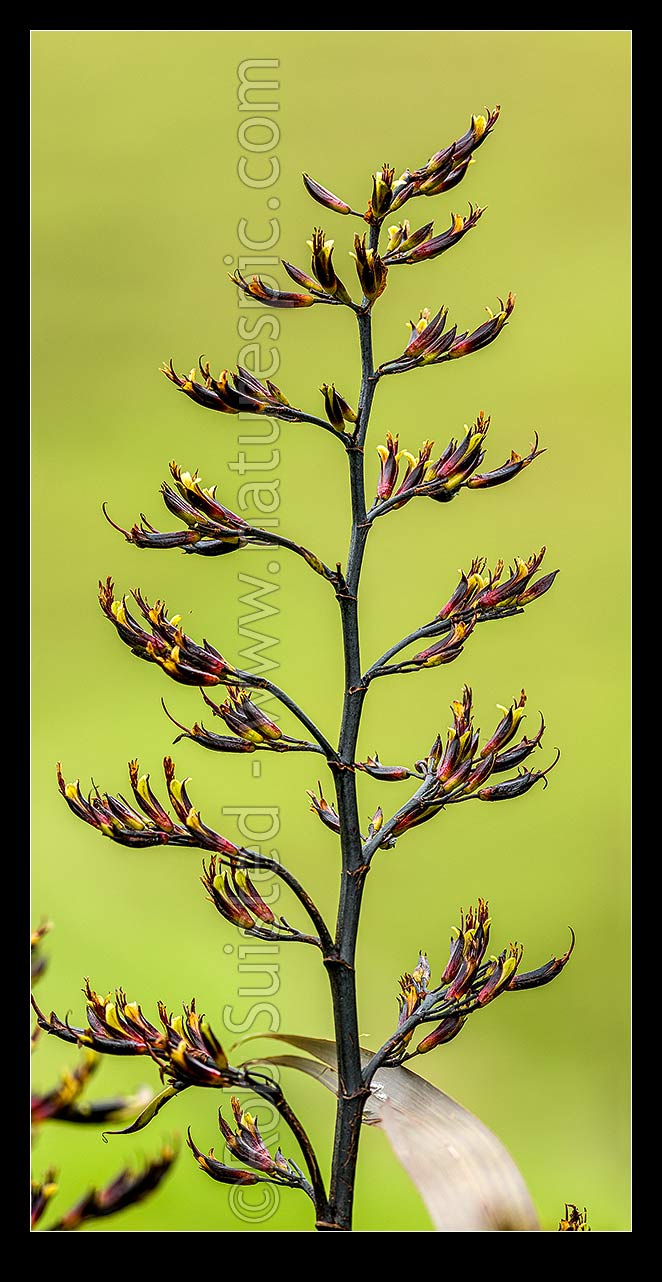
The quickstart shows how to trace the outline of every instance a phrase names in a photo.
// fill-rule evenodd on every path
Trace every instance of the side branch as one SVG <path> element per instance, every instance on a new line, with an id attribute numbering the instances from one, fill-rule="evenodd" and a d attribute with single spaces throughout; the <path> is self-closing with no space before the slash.
<path id="1" fill-rule="evenodd" d="M 368 670 L 362 679 L 362 686 L 378 676 L 410 671 L 451 661 L 460 653 L 464 642 L 478 623 L 506 618 L 523 612 L 523 608 L 543 595 L 552 587 L 558 571 L 553 571 L 533 581 L 545 555 L 545 547 L 525 560 L 517 556 L 504 579 L 504 561 L 499 560 L 492 571 L 486 569 L 486 558 L 474 558 L 467 573 L 461 572 L 460 580 L 450 598 L 438 612 L 435 618 L 390 647 Z M 428 648 L 399 664 L 391 665 L 389 661 L 415 641 L 427 637 L 441 636 L 451 633 L 446 642 Z"/>
<path id="2" fill-rule="evenodd" d="M 310 550 L 286 537 L 250 524 L 239 515 L 220 503 L 216 495 L 216 486 L 204 487 L 197 472 L 191 473 L 184 471 L 173 461 L 169 466 L 176 489 L 164 482 L 161 488 L 161 494 L 167 510 L 184 524 L 185 529 L 173 531 L 158 531 L 142 513 L 140 523 L 135 522 L 129 531 L 121 527 L 110 518 L 104 502 L 102 512 L 111 526 L 124 536 L 127 541 L 142 550 L 179 549 L 187 554 L 216 557 L 230 554 L 255 543 L 284 548 L 301 557 L 315 572 L 338 588 L 345 582 L 338 566 L 334 571 Z"/>
<path id="3" fill-rule="evenodd" d="M 319 745 L 330 764 L 339 761 L 338 754 L 323 734 L 312 720 L 286 692 L 272 682 L 262 678 L 259 682 L 260 687 L 270 693 L 290 711 L 311 735 Z"/>
<path id="4" fill-rule="evenodd" d="M 312 1143 L 302 1123 L 288 1102 L 280 1086 L 270 1078 L 257 1074 L 254 1070 L 249 1073 L 251 1088 L 256 1094 L 269 1101 L 284 1120 L 297 1141 L 303 1154 L 310 1179 L 317 1218 L 322 1220 L 328 1213 L 329 1205 L 324 1182 Z"/>
<path id="5" fill-rule="evenodd" d="M 120 638 L 138 658 L 155 663 L 172 679 L 180 684 L 205 688 L 221 685 L 228 687 L 240 686 L 268 691 L 290 710 L 316 741 L 330 761 L 337 759 L 337 754 L 329 742 L 311 719 L 288 694 L 266 678 L 235 668 L 206 639 L 201 646 L 180 629 L 181 615 L 169 619 L 164 601 L 156 601 L 152 607 L 137 589 L 132 594 L 140 612 L 151 628 L 151 636 L 129 612 L 126 598 L 115 599 L 113 582 L 110 578 L 99 586 L 99 600 L 103 612 L 115 628 Z"/>
<path id="6" fill-rule="evenodd" d="M 453 721 L 445 743 L 438 734 L 426 758 L 415 764 L 421 784 L 413 795 L 386 823 L 370 834 L 363 848 L 363 858 L 367 866 L 378 849 L 392 846 L 395 839 L 408 830 L 432 819 L 447 806 L 470 800 L 491 802 L 515 799 L 525 794 L 541 780 L 546 787 L 547 776 L 559 760 L 558 748 L 554 761 L 543 771 L 527 769 L 523 764 L 540 745 L 546 727 L 542 715 L 539 729 L 532 738 L 523 737 L 516 745 L 512 742 L 525 715 L 526 695 L 524 691 L 504 713 L 492 736 L 480 747 L 480 734 L 473 726 L 472 690 L 465 686 L 462 698 L 451 705 Z M 393 778 L 404 777 L 401 769 L 389 772 L 375 759 L 361 765 L 370 772 Z M 517 776 L 493 784 L 489 782 L 491 775 L 518 769 Z"/>
<path id="7" fill-rule="evenodd" d="M 123 845 L 135 848 L 169 845 L 203 850 L 232 872 L 232 886 L 226 882 L 220 889 L 215 885 L 215 868 L 204 869 L 203 881 L 216 908 L 237 926 L 250 931 L 262 931 L 265 923 L 274 927 L 270 937 L 274 937 L 281 929 L 273 914 L 252 885 L 238 878 L 237 869 L 266 869 L 278 877 L 290 888 L 317 930 L 319 937 L 303 936 L 283 922 L 289 937 L 315 944 L 326 955 L 333 946 L 332 938 L 321 913 L 310 896 L 292 873 L 280 863 L 248 848 L 238 846 L 207 825 L 189 798 L 185 780 L 176 779 L 174 762 L 167 756 L 163 762 L 169 800 L 178 822 L 173 820 L 152 791 L 148 774 L 140 776 L 137 760 L 129 763 L 130 782 L 137 808 L 129 804 L 123 796 L 102 793 L 95 787 L 86 799 L 81 792 L 79 782 L 67 784 L 58 765 L 58 780 L 61 793 L 74 814 L 107 837 Z"/>
<path id="8" fill-rule="evenodd" d="M 392 665 L 388 662 L 399 653 L 418 640 L 430 637 L 440 637 L 452 632 L 457 622 L 467 623 L 474 618 L 476 624 L 497 619 L 512 617 L 523 612 L 523 607 L 515 607 L 510 609 L 476 616 L 474 610 L 459 611 L 450 619 L 433 621 L 417 629 L 395 644 L 374 662 L 361 679 L 361 684 L 366 685 L 377 677 L 420 670 L 423 665 L 413 659 L 405 660 L 402 664 Z"/>

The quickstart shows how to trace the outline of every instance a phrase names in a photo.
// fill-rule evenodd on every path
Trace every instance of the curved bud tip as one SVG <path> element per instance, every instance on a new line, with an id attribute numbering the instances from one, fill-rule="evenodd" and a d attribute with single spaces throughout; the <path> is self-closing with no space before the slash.
<path id="1" fill-rule="evenodd" d="M 349 205 L 333 193 L 319 184 L 308 175 L 305 172 L 302 176 L 305 187 L 311 197 L 326 208 L 330 209 L 337 213 L 344 215 L 348 214 L 352 211 Z"/>

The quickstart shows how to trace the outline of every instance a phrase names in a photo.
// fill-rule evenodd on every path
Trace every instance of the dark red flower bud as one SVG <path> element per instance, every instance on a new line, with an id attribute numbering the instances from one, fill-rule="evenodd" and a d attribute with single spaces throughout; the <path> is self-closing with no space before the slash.
<path id="1" fill-rule="evenodd" d="M 525 794 L 541 779 L 545 780 L 560 758 L 560 751 L 557 749 L 557 757 L 545 771 L 537 772 L 532 772 L 524 770 L 514 779 L 508 780 L 486 788 L 479 791 L 476 795 L 482 800 L 491 802 L 515 798 Z"/>
<path id="2" fill-rule="evenodd" d="M 524 738 L 512 748 L 498 754 L 494 760 L 493 769 L 497 773 L 519 766 L 541 742 L 545 727 L 544 720 L 541 713 L 541 724 L 537 733 L 532 739 Z"/>
<path id="3" fill-rule="evenodd" d="M 239 287 L 243 292 L 257 301 L 271 307 L 288 309 L 308 307 L 321 300 L 309 293 L 297 294 L 275 290 L 265 284 L 260 277 L 254 276 L 248 283 L 238 270 L 231 275 L 232 282 Z"/>
<path id="4" fill-rule="evenodd" d="M 481 750 L 480 756 L 484 757 L 500 750 L 513 738 L 524 715 L 524 710 L 526 703 L 526 695 L 523 689 L 518 699 L 514 701 L 510 709 L 503 708 L 504 715 L 493 734 Z"/>
<path id="5" fill-rule="evenodd" d="M 366 236 L 361 237 L 354 235 L 354 257 L 359 281 L 365 297 L 370 303 L 374 302 L 384 291 L 387 281 L 387 268 L 377 251 L 366 247 Z"/>
<path id="6" fill-rule="evenodd" d="M 374 756 L 369 756 L 365 762 L 360 762 L 356 763 L 356 769 L 360 770 L 368 774 L 374 778 L 384 781 L 400 781 L 410 776 L 411 771 L 404 767 L 390 767 L 382 765 L 376 753 Z"/>
<path id="7" fill-rule="evenodd" d="M 336 833 L 340 833 L 340 822 L 338 814 L 333 805 L 324 798 L 322 791 L 321 783 L 318 780 L 319 798 L 310 790 L 306 790 L 311 802 L 310 810 L 318 815 L 323 824 Z"/>
<path id="8" fill-rule="evenodd" d="M 467 1019 L 467 1015 L 451 1014 L 444 1019 L 433 1031 L 421 1040 L 416 1049 L 416 1054 L 424 1054 L 434 1049 L 438 1046 L 446 1044 L 453 1040 L 461 1031 Z"/>
<path id="9" fill-rule="evenodd" d="M 490 488 L 501 484 L 509 480 L 520 472 L 545 451 L 539 448 L 539 439 L 536 432 L 528 455 L 523 457 L 513 450 L 509 459 L 499 468 L 487 473 L 473 475 L 466 482 L 468 488 Z"/>
<path id="10" fill-rule="evenodd" d="M 429 667 L 451 662 L 461 654 L 464 643 L 475 628 L 477 616 L 473 617 L 465 621 L 458 621 L 453 624 L 452 631 L 439 641 L 414 656 L 412 662 L 422 666 Z"/>
<path id="11" fill-rule="evenodd" d="M 492 960 L 489 966 L 486 979 L 476 996 L 476 1001 L 481 1007 L 486 1005 L 496 997 L 507 987 L 514 976 L 521 961 L 523 950 L 521 946 L 512 943 L 508 949 Z"/>
<path id="12" fill-rule="evenodd" d="M 324 397 L 326 415 L 333 427 L 338 431 L 342 432 L 346 431 L 345 423 L 355 424 L 357 420 L 357 414 L 336 390 L 334 385 L 322 384 L 320 390 Z"/>
<path id="13" fill-rule="evenodd" d="M 465 942 L 463 930 L 456 927 L 457 935 L 456 940 L 451 939 L 450 953 L 449 960 L 441 976 L 441 984 L 449 983 L 454 980 L 459 970 L 463 955 Z"/>
<path id="14" fill-rule="evenodd" d="M 553 980 L 564 968 L 573 952 L 575 945 L 575 932 L 570 927 L 571 943 L 565 954 L 560 958 L 553 957 L 545 964 L 534 971 L 521 973 L 514 975 L 508 985 L 509 990 L 518 991 L 543 986 Z"/>
<path id="15" fill-rule="evenodd" d="M 214 1158 L 214 1149 L 210 1148 L 208 1156 L 196 1147 L 191 1134 L 190 1126 L 187 1131 L 187 1144 L 193 1153 L 200 1167 L 205 1173 L 218 1182 L 231 1185 L 251 1185 L 261 1182 L 261 1177 L 251 1171 L 234 1166 L 230 1166 L 221 1162 Z"/>
<path id="16" fill-rule="evenodd" d="M 304 173 L 303 175 L 303 181 L 306 188 L 311 197 L 326 208 L 330 209 L 337 213 L 344 215 L 354 212 L 349 205 L 345 202 Z"/>
<path id="17" fill-rule="evenodd" d="M 543 576 L 533 584 L 530 583 L 522 593 L 517 597 L 517 604 L 523 606 L 537 599 L 546 593 L 550 588 L 559 572 L 559 569 Z"/>

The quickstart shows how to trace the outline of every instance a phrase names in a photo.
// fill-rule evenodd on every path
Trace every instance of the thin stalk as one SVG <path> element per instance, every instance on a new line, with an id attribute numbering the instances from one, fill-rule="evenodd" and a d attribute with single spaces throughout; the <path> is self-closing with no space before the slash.
<path id="1" fill-rule="evenodd" d="M 275 532 L 263 530 L 258 527 L 250 526 L 243 532 L 248 534 L 253 541 L 284 548 L 303 558 L 315 572 L 333 584 L 339 581 L 339 575 L 337 570 L 332 570 L 323 562 L 307 549 L 284 536 L 279 535 Z M 321 572 L 312 565 L 310 557 L 315 560 L 321 568 Z"/>
<path id="2" fill-rule="evenodd" d="M 389 660 L 416 641 L 424 638 L 441 636 L 451 631 L 456 622 L 470 619 L 475 612 L 471 607 L 457 612 L 448 620 L 435 619 L 415 630 L 393 645 L 376 660 L 361 678 L 362 682 L 367 683 L 376 677 L 406 670 L 401 664 L 387 667 Z M 513 606 L 495 613 L 487 613 L 477 618 L 477 624 L 499 618 L 512 617 L 523 612 L 523 607 Z M 412 660 L 405 660 L 404 664 L 412 663 Z"/>
<path id="3" fill-rule="evenodd" d="M 361 666 L 358 614 L 358 589 L 369 524 L 366 520 L 363 451 L 376 384 L 373 361 L 371 315 L 366 298 L 358 320 L 362 375 L 355 433 L 347 445 L 350 480 L 352 523 L 345 584 L 337 593 L 340 607 L 345 668 L 345 691 L 337 761 L 330 764 L 335 776 L 342 859 L 341 882 L 334 952 L 325 959 L 332 993 L 338 1068 L 338 1094 L 330 1192 L 328 1222 L 318 1222 L 318 1229 L 351 1231 L 355 1181 L 362 1114 L 370 1090 L 363 1081 L 359 1040 L 355 969 L 355 955 L 364 882 L 367 869 L 363 859 L 354 763 L 365 689 L 361 688 Z M 377 249 L 380 228 L 372 226 L 369 235 L 369 248 Z"/>
<path id="4" fill-rule="evenodd" d="M 237 672 L 237 684 L 241 684 L 244 677 L 248 677 L 247 685 L 266 690 L 287 707 L 318 743 L 330 764 L 338 760 L 338 754 L 323 734 L 311 719 L 288 694 L 272 682 L 264 678 L 256 678 L 251 674 Z"/>
<path id="5" fill-rule="evenodd" d="M 311 1185 L 310 1194 L 314 1202 L 318 1219 L 325 1219 L 328 1214 L 328 1200 L 323 1179 L 312 1144 L 303 1125 L 286 1099 L 279 1085 L 271 1080 L 262 1084 L 254 1074 L 248 1073 L 250 1084 L 255 1093 L 270 1101 L 283 1119 L 295 1137 L 303 1154 L 310 1178 Z"/>
<path id="6" fill-rule="evenodd" d="M 230 867 L 234 861 L 244 866 L 271 872 L 287 885 L 306 912 L 318 932 L 319 941 L 308 941 L 318 943 L 324 953 L 328 953 L 333 948 L 333 941 L 330 932 L 320 911 L 311 897 L 291 871 L 277 861 L 245 848 L 240 848 L 238 855 L 222 860 Z"/>
<path id="7" fill-rule="evenodd" d="M 309 424 L 319 427 L 328 432 L 338 440 L 343 440 L 337 431 L 329 422 L 314 415 L 298 410 L 291 415 L 283 413 L 277 413 L 271 409 L 271 414 L 282 421 L 289 422 L 296 424 Z"/>

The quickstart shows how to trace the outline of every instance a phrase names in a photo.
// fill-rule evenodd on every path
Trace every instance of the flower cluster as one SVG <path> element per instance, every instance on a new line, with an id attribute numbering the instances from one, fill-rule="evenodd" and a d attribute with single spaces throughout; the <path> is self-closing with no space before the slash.
<path id="1" fill-rule="evenodd" d="M 558 1231 L 591 1231 L 588 1224 L 586 1207 L 581 1211 L 576 1205 L 565 1203 L 565 1215 L 561 1218 Z"/>
<path id="2" fill-rule="evenodd" d="M 368 303 L 372 304 L 384 291 L 387 281 L 387 268 L 384 261 L 376 250 L 366 246 L 366 236 L 360 237 L 357 234 L 354 238 L 354 256 L 357 273 L 363 293 Z"/>
<path id="3" fill-rule="evenodd" d="M 379 515 L 381 504 L 389 503 L 388 510 L 401 507 L 415 496 L 430 497 L 439 502 L 449 502 L 462 488 L 481 489 L 494 487 L 510 480 L 525 468 L 544 451 L 539 449 L 537 433 L 528 455 L 523 457 L 514 451 L 499 468 L 480 474 L 476 472 L 485 457 L 485 442 L 491 419 L 481 411 L 473 425 L 465 427 L 465 435 L 460 442 L 452 438 L 437 461 L 429 462 L 434 442 L 426 439 L 416 457 L 406 450 L 399 450 L 399 438 L 387 433 L 385 445 L 377 447 L 380 463 L 380 472 L 373 516 Z M 402 460 L 405 467 L 404 475 L 397 487 Z"/>
<path id="4" fill-rule="evenodd" d="M 140 522 L 126 530 L 111 519 L 104 504 L 102 508 L 107 520 L 127 541 L 140 549 L 181 549 L 184 553 L 215 557 L 228 554 L 250 545 L 263 544 L 286 547 L 303 558 L 316 573 L 337 584 L 339 580 L 337 571 L 330 570 L 313 552 L 274 532 L 251 525 L 240 516 L 220 503 L 216 495 L 216 486 L 204 487 L 198 472 L 187 472 L 172 460 L 169 468 L 176 488 L 164 482 L 160 488 L 165 507 L 185 525 L 183 530 L 163 532 L 155 528 L 142 513 Z M 348 420 L 353 413 L 341 397 L 331 388 L 330 405 Z"/>
<path id="5" fill-rule="evenodd" d="M 392 197 L 388 205 L 388 212 L 393 213 L 410 199 L 419 196 L 433 196 L 449 191 L 461 182 L 473 158 L 473 154 L 486 139 L 498 120 L 500 109 L 498 104 L 493 111 L 486 109 L 486 115 L 472 115 L 469 127 L 465 134 L 449 146 L 434 153 L 424 165 L 415 171 L 406 170 L 392 186 Z"/>
<path id="6" fill-rule="evenodd" d="M 182 631 L 180 614 L 168 619 L 165 602 L 157 600 L 152 607 L 137 589 L 132 595 L 143 617 L 150 626 L 151 633 L 146 631 L 129 612 L 125 596 L 121 600 L 115 599 L 113 580 L 109 577 L 105 582 L 99 582 L 99 601 L 103 612 L 116 629 L 120 638 L 137 657 L 158 664 L 170 678 L 181 684 L 197 686 L 209 686 L 233 684 L 239 679 L 245 684 L 259 686 L 263 684 L 259 679 L 238 671 L 206 640 L 201 647 Z"/>
<path id="7" fill-rule="evenodd" d="M 31 948 L 31 982 L 34 984 L 38 979 L 42 977 L 48 963 L 48 959 L 44 955 L 41 948 L 42 942 L 45 936 L 49 933 L 52 928 L 52 923 L 45 922 L 31 931 L 30 950 Z"/>
<path id="8" fill-rule="evenodd" d="M 256 745 L 274 744 L 283 740 L 283 734 L 279 726 L 268 717 L 257 705 L 246 690 L 228 686 L 228 698 L 219 706 L 207 697 L 203 696 L 215 715 L 221 718 L 232 733 L 242 739 Z"/>
<path id="9" fill-rule="evenodd" d="M 388 228 L 389 240 L 383 261 L 388 267 L 403 264 L 413 264 L 430 260 L 439 256 L 459 242 L 465 234 L 475 226 L 485 210 L 469 203 L 469 216 L 465 217 L 458 214 L 451 214 L 451 224 L 445 232 L 435 237 L 431 235 L 434 223 L 429 223 L 412 233 L 408 220 Z"/>
<path id="10" fill-rule="evenodd" d="M 296 308 L 307 307 L 317 303 L 355 307 L 345 286 L 336 273 L 333 258 L 334 241 L 326 238 L 324 229 L 315 228 L 308 246 L 311 252 L 311 266 L 312 276 L 287 261 L 282 260 L 283 267 L 292 280 L 306 292 L 292 293 L 272 288 L 256 275 L 248 282 L 238 270 L 231 275 L 232 282 L 254 300 L 275 308 Z"/>
<path id="11" fill-rule="evenodd" d="M 236 856 L 239 852 L 239 848 L 203 823 L 198 810 L 194 808 L 188 796 L 185 783 L 176 779 L 174 762 L 167 755 L 163 764 L 169 800 L 180 822 L 174 821 L 154 795 L 150 785 L 149 775 L 139 776 L 138 761 L 129 762 L 129 773 L 133 794 L 139 810 L 128 803 L 122 795 L 114 796 L 94 788 L 86 799 L 82 794 L 79 781 L 66 784 L 59 763 L 57 769 L 58 783 L 62 794 L 73 813 L 103 834 L 123 845 L 138 847 L 167 844 L 202 848 L 218 854 Z"/>
<path id="12" fill-rule="evenodd" d="M 494 569 L 486 572 L 487 558 L 477 558 L 473 560 L 468 574 L 462 571 L 458 585 L 450 598 L 436 615 L 437 620 L 449 620 L 468 611 L 475 612 L 480 620 L 491 618 L 508 611 L 518 610 L 538 599 L 550 589 L 559 571 L 555 570 L 543 576 L 533 584 L 532 580 L 542 562 L 547 549 L 543 546 L 539 552 L 534 554 L 526 561 L 517 557 L 508 572 L 508 577 L 502 581 L 504 562 L 499 559 Z"/>
<path id="13" fill-rule="evenodd" d="M 295 929 L 281 916 L 277 918 L 252 881 L 246 870 L 231 860 L 228 870 L 222 870 L 216 856 L 212 856 L 208 867 L 203 861 L 203 874 L 200 880 L 208 893 L 208 897 L 222 917 L 247 934 L 270 940 L 297 941 L 318 944 L 318 940 Z"/>
<path id="14" fill-rule="evenodd" d="M 180 390 L 203 407 L 230 414 L 248 413 L 268 415 L 296 421 L 302 412 L 291 406 L 279 388 L 269 380 L 264 384 L 241 365 L 235 373 L 224 369 L 217 380 L 212 377 L 209 362 L 203 364 L 200 358 L 198 369 L 203 381 L 197 381 L 197 372 L 194 367 L 187 375 L 177 375 L 171 358 L 168 363 L 161 366 L 161 372 Z"/>
<path id="15" fill-rule="evenodd" d="M 165 1144 L 157 1157 L 149 1161 L 140 1169 L 125 1168 L 106 1185 L 99 1189 L 93 1188 L 73 1207 L 56 1222 L 45 1231 L 75 1231 L 88 1221 L 107 1217 L 138 1203 L 155 1191 L 167 1175 L 176 1157 L 176 1148 Z M 56 1172 L 50 1169 L 42 1180 L 32 1183 L 32 1228 L 40 1221 L 51 1198 L 57 1193 Z"/>
<path id="16" fill-rule="evenodd" d="M 420 954 L 417 968 L 410 974 L 406 974 L 400 979 L 399 1018 L 396 1031 L 388 1044 L 388 1063 L 395 1064 L 446 1044 L 459 1034 L 469 1014 L 484 1007 L 506 991 L 519 991 L 542 986 L 552 981 L 565 967 L 574 949 L 574 932 L 569 948 L 561 958 L 554 957 L 533 972 L 520 973 L 523 950 L 522 945 L 511 943 L 497 955 L 487 956 L 490 933 L 490 921 L 487 901 L 479 898 L 476 910 L 471 906 L 466 914 L 462 913 L 460 926 L 453 928 L 449 958 L 438 985 L 430 987 L 431 970 L 426 954 Z M 414 1052 L 404 1053 L 416 1030 L 421 1024 L 438 1022 L 437 1026 L 419 1042 Z"/>
<path id="17" fill-rule="evenodd" d="M 284 264 L 288 273 L 298 283 L 305 284 L 317 293 L 315 282 L 319 285 L 324 294 L 331 297 L 336 302 L 347 304 L 351 302 L 347 289 L 337 275 L 332 261 L 334 240 L 327 240 L 323 229 L 315 227 L 311 239 L 307 244 L 311 252 L 311 269 L 315 279 L 308 277 L 302 278 L 303 274 L 289 264 Z"/>
<path id="18" fill-rule="evenodd" d="M 64 1041 L 108 1055 L 121 1056 L 148 1056 L 156 1062 L 163 1081 L 168 1081 L 172 1088 L 169 1097 L 189 1086 L 205 1086 L 219 1088 L 235 1085 L 243 1079 L 241 1070 L 230 1067 L 225 1053 L 204 1016 L 197 1014 L 195 1000 L 189 1005 L 183 1004 L 183 1016 L 172 1016 L 162 1002 L 158 1003 L 160 1029 L 147 1019 L 138 1003 L 129 1002 L 122 988 L 103 997 L 95 992 L 87 979 L 85 985 L 87 1027 L 74 1027 L 67 1021 L 63 1021 L 53 1012 L 47 1017 L 32 1000 L 41 1029 Z M 143 1122 L 144 1113 L 130 1130 L 137 1130 L 156 1114 L 152 1110 Z"/>
<path id="19" fill-rule="evenodd" d="M 53 1120 L 87 1124 L 95 1124 L 111 1121 L 125 1120 L 137 1114 L 148 1102 L 151 1097 L 151 1092 L 143 1090 L 132 1096 L 90 1101 L 81 1098 L 92 1075 L 97 1070 L 100 1061 L 94 1052 L 88 1050 L 73 1071 L 66 1071 L 53 1089 L 43 1094 L 33 1093 L 31 1100 L 31 1120 L 33 1126 L 44 1122 Z"/>
<path id="20" fill-rule="evenodd" d="M 510 707 L 502 709 L 503 715 L 494 732 L 483 746 L 479 746 L 480 732 L 473 727 L 472 691 L 464 686 L 462 700 L 452 702 L 453 725 L 448 732 L 446 744 L 438 734 L 427 757 L 415 764 L 415 771 L 423 781 L 417 791 L 385 827 L 385 836 L 398 837 L 404 832 L 430 819 L 447 805 L 473 799 L 491 802 L 516 798 L 526 793 L 537 783 L 545 779 L 558 760 L 560 753 L 545 771 L 528 770 L 521 765 L 540 743 L 545 728 L 542 719 L 539 732 L 531 739 L 524 737 L 516 744 L 512 745 L 525 712 L 526 696 L 523 690 Z M 490 775 L 521 767 L 514 778 L 488 785 Z"/>
<path id="21" fill-rule="evenodd" d="M 128 1097 L 116 1097 L 89 1101 L 83 1097 L 88 1085 L 100 1062 L 96 1052 L 85 1045 L 79 1061 L 73 1070 L 64 1072 L 55 1086 L 47 1092 L 33 1092 L 31 1099 L 31 1125 L 33 1130 L 53 1121 L 80 1124 L 99 1124 L 130 1119 L 147 1106 L 152 1094 L 146 1087 Z M 174 1161 L 176 1154 L 173 1148 L 166 1146 L 155 1160 L 149 1161 L 141 1171 L 124 1170 L 103 1188 L 88 1190 L 83 1199 L 44 1231 L 64 1231 L 77 1229 L 86 1221 L 115 1213 L 141 1200 L 156 1189 Z M 40 1178 L 33 1179 L 31 1185 L 31 1227 L 36 1228 L 58 1190 L 56 1170 L 52 1167 Z M 53 1014 L 47 1020 L 32 999 L 38 1020 L 32 1039 L 33 1043 L 44 1029 L 62 1036 L 65 1041 L 76 1041 L 73 1031 Z M 43 936 L 52 927 L 46 923 L 31 932 L 31 947 L 33 959 Z M 33 967 L 33 983 L 43 972 L 43 968 Z M 90 1002 L 101 1008 L 100 1000 L 90 991 Z M 97 1017 L 93 1009 L 91 1019 Z"/>
<path id="22" fill-rule="evenodd" d="M 348 431 L 346 424 L 353 425 L 357 423 L 357 414 L 336 389 L 334 384 L 330 385 L 323 383 L 320 389 L 323 396 L 326 416 L 331 424 L 337 432 L 344 433 Z"/>
<path id="23" fill-rule="evenodd" d="M 467 331 L 458 335 L 456 324 L 445 330 L 448 311 L 443 306 L 433 318 L 428 308 L 422 309 L 417 322 L 409 322 L 411 333 L 410 341 L 401 355 L 381 364 L 377 371 L 380 376 L 405 372 L 420 366 L 436 364 L 462 357 L 482 349 L 495 340 L 506 324 L 515 307 L 515 294 L 509 293 L 505 302 L 499 299 L 500 310 L 495 314 L 487 306 L 488 320 L 471 333 Z"/>
<path id="24" fill-rule="evenodd" d="M 387 214 L 394 213 L 410 199 L 419 196 L 432 196 L 451 190 L 462 181 L 477 149 L 486 140 L 498 119 L 501 108 L 497 105 L 494 110 L 486 109 L 486 115 L 472 115 L 469 127 L 463 136 L 448 146 L 434 153 L 424 165 L 415 170 L 406 169 L 400 177 L 395 180 L 395 169 L 386 164 L 373 175 L 372 192 L 365 215 L 360 215 L 347 202 L 319 184 L 307 174 L 303 175 L 304 185 L 313 199 L 326 208 L 342 215 L 352 214 L 361 217 L 371 225 L 380 225 Z"/>
<path id="25" fill-rule="evenodd" d="M 221 1183 L 247 1185 L 266 1181 L 300 1188 L 311 1196 L 312 1190 L 299 1168 L 291 1161 L 284 1158 L 279 1148 L 272 1157 L 260 1133 L 256 1118 L 244 1111 L 238 1099 L 232 1096 L 231 1103 L 236 1129 L 227 1124 L 219 1108 L 219 1126 L 229 1152 L 252 1169 L 246 1169 L 222 1163 L 215 1158 L 213 1147 L 206 1156 L 194 1143 L 189 1127 L 187 1142 L 202 1170 L 213 1179 Z"/>
<path id="26" fill-rule="evenodd" d="M 208 893 L 208 897 L 222 916 L 240 929 L 253 933 L 259 928 L 258 923 L 271 927 L 276 925 L 277 919 L 268 905 L 262 898 L 245 870 L 233 866 L 227 871 L 219 871 L 216 860 L 212 855 L 209 868 L 203 864 L 203 874 L 201 881 Z M 273 933 L 261 931 L 271 938 Z"/>
<path id="27" fill-rule="evenodd" d="M 202 697 L 215 716 L 220 718 L 232 733 L 228 735 L 218 735 L 208 730 L 203 724 L 196 722 L 189 728 L 176 721 L 163 705 L 169 718 L 183 732 L 173 741 L 177 743 L 184 737 L 212 751 L 237 753 L 254 751 L 258 749 L 280 752 L 296 750 L 316 750 L 313 744 L 283 734 L 279 726 L 265 714 L 250 696 L 249 691 L 228 685 L 228 698 L 218 705 L 201 690 Z"/>

